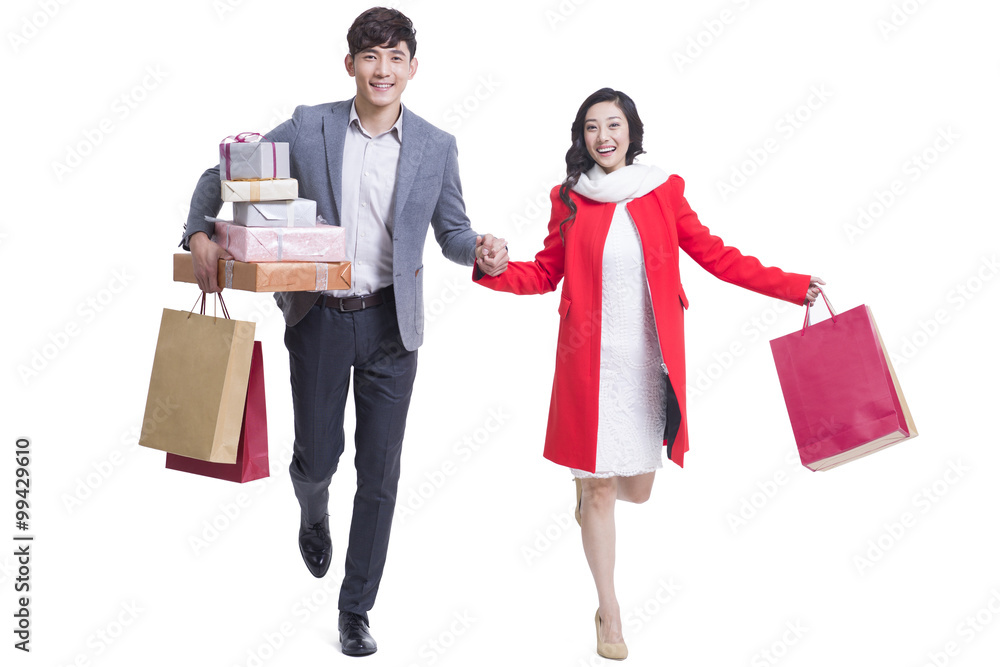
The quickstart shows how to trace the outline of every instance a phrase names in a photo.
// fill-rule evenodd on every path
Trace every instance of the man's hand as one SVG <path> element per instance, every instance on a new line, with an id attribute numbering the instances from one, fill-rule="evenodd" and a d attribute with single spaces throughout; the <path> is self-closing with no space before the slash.
<path id="1" fill-rule="evenodd" d="M 218 282 L 218 259 L 233 259 L 229 253 L 210 239 L 205 232 L 197 232 L 190 237 L 188 244 L 191 251 L 195 276 L 201 290 L 207 293 L 217 293 L 223 291 Z"/>
<path id="2" fill-rule="evenodd" d="M 506 270 L 508 262 L 508 254 L 506 248 L 506 241 L 501 238 L 495 238 L 491 233 L 484 236 L 477 236 L 476 245 L 476 258 L 478 266 L 483 273 L 493 277 L 498 276 Z"/>

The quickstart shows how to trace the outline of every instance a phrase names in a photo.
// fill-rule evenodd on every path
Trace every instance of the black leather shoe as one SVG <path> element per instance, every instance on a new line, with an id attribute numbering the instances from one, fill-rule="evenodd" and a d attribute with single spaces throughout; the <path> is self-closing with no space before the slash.
<path id="1" fill-rule="evenodd" d="M 314 524 L 306 524 L 304 519 L 300 525 L 299 538 L 300 552 L 305 563 L 310 572 L 317 578 L 323 577 L 329 569 L 332 557 L 332 544 L 330 535 L 328 514 L 322 520 Z"/>
<path id="2" fill-rule="evenodd" d="M 378 647 L 370 632 L 369 625 L 365 616 L 352 612 L 340 611 L 339 622 L 340 637 L 343 655 L 356 656 L 365 656 L 375 653 Z"/>

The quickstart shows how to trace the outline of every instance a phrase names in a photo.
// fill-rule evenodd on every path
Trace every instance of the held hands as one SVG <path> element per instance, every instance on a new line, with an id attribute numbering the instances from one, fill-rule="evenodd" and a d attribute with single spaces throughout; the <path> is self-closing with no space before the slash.
<path id="1" fill-rule="evenodd" d="M 824 285 L 827 283 L 817 276 L 811 276 L 810 284 L 807 293 L 805 301 L 806 304 L 814 303 L 820 293 L 819 285 Z"/>
<path id="2" fill-rule="evenodd" d="M 213 241 L 203 232 L 197 232 L 190 237 L 188 244 L 191 252 L 195 277 L 201 290 L 207 293 L 217 293 L 223 291 L 218 282 L 218 259 L 234 259 L 227 251 Z"/>
<path id="3" fill-rule="evenodd" d="M 477 236 L 475 252 L 477 265 L 482 272 L 492 277 L 498 276 L 506 270 L 508 262 L 508 254 L 506 248 L 506 241 L 501 238 L 495 238 L 491 233 L 484 236 Z"/>

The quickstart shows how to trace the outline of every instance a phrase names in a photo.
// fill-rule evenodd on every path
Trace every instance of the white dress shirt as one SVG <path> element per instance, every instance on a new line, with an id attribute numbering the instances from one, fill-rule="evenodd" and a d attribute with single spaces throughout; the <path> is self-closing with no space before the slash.
<path id="1" fill-rule="evenodd" d="M 352 286 L 350 290 L 330 290 L 324 294 L 339 297 L 371 294 L 393 283 L 393 251 L 392 240 L 394 195 L 401 143 L 403 108 L 396 122 L 388 131 L 373 137 L 362 125 L 353 102 L 348 125 L 343 153 L 341 223 L 345 231 L 345 247 L 347 260 L 352 262 Z"/>

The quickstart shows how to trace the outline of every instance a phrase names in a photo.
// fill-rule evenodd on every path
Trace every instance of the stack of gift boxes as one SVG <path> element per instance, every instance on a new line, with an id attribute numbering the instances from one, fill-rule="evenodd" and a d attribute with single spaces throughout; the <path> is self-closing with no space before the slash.
<path id="1" fill-rule="evenodd" d="M 243 133 L 220 143 L 221 198 L 233 204 L 233 222 L 206 218 L 215 224 L 213 240 L 232 255 L 234 259 L 220 264 L 220 286 L 255 291 L 286 291 L 344 289 L 350 287 L 350 263 L 345 261 L 345 240 L 342 228 L 317 220 L 316 202 L 298 197 L 298 181 L 290 177 L 288 143 L 262 141 L 263 137 L 255 133 Z M 175 279 L 193 283 L 193 269 L 178 276 L 178 263 L 188 270 L 191 259 L 175 259 Z"/>

